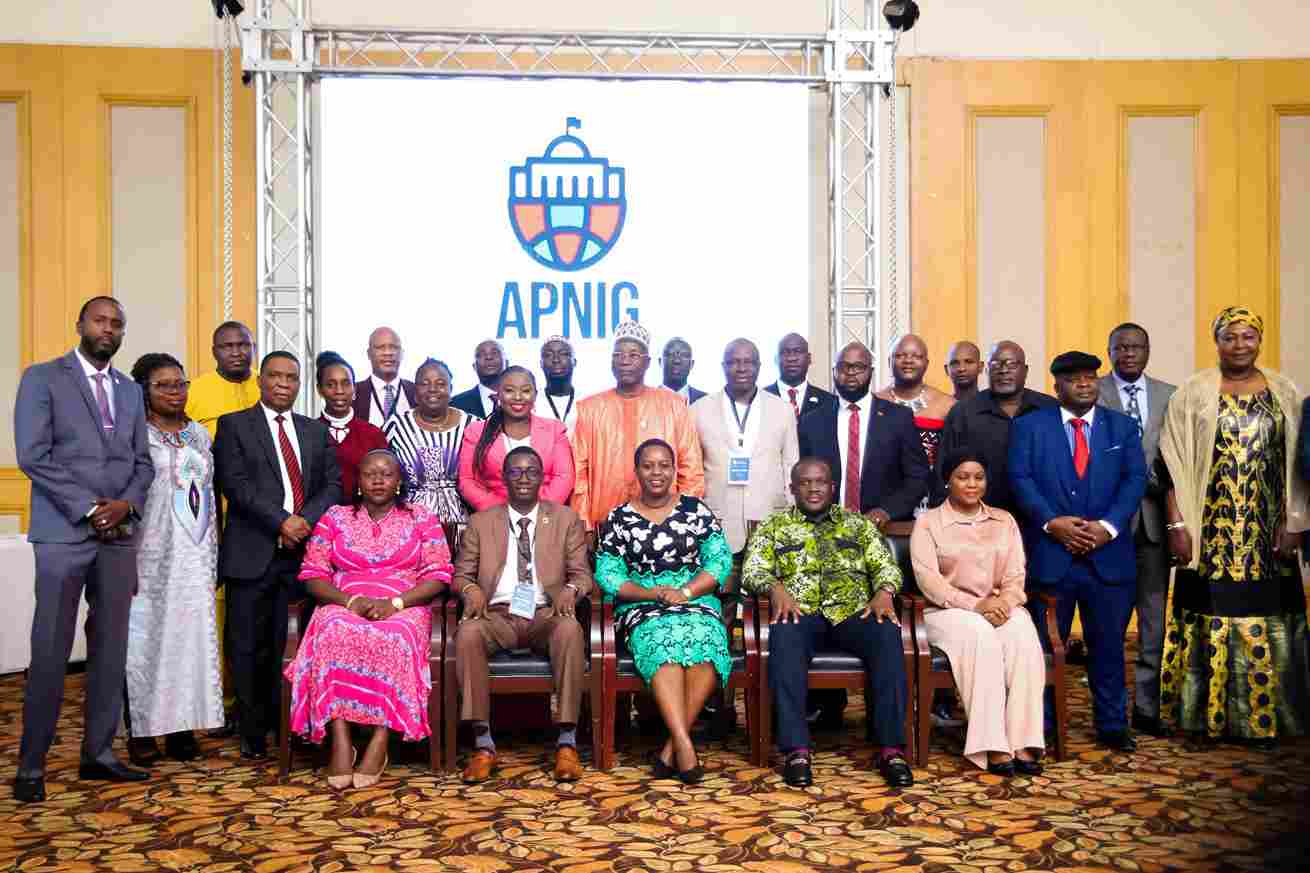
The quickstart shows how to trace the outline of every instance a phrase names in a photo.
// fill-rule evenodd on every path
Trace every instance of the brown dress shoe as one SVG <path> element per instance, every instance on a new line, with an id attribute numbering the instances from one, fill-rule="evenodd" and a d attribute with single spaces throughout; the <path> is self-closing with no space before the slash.
<path id="1" fill-rule="evenodd" d="M 567 782 L 577 781 L 581 778 L 583 768 L 578 754 L 574 746 L 560 746 L 557 751 L 553 774 L 556 781 Z"/>
<path id="2" fill-rule="evenodd" d="M 496 767 L 496 753 L 483 749 L 476 749 L 470 758 L 463 772 L 462 777 L 465 783 L 474 784 L 483 782 L 490 778 Z"/>

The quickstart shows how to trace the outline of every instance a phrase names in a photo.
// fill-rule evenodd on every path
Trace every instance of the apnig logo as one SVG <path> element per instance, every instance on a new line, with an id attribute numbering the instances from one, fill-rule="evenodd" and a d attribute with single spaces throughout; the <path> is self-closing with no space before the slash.
<path id="1" fill-rule="evenodd" d="M 621 232 L 626 211 L 625 172 L 623 168 L 610 166 L 606 158 L 593 158 L 584 142 L 568 131 L 582 126 L 579 119 L 571 117 L 566 120 L 566 133 L 552 140 L 541 157 L 529 157 L 523 166 L 511 167 L 508 205 L 511 224 L 523 249 L 543 266 L 559 271 L 577 271 L 594 265 L 613 247 Z"/>

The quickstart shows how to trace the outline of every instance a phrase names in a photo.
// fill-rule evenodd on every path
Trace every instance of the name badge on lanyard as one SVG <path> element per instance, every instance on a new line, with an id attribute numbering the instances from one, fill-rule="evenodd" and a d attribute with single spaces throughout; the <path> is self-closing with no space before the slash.
<path id="1" fill-rule="evenodd" d="M 510 614 L 527 619 L 533 619 L 536 609 L 536 589 L 534 584 L 530 583 L 518 582 L 514 589 L 509 610 Z"/>
<path id="2" fill-rule="evenodd" d="M 745 447 L 746 428 L 753 405 L 754 398 L 747 404 L 745 414 L 741 416 L 737 410 L 737 403 L 729 396 L 728 401 L 737 425 L 738 432 L 735 441 L 735 445 L 729 450 L 728 485 L 745 486 L 749 484 L 751 454 Z"/>

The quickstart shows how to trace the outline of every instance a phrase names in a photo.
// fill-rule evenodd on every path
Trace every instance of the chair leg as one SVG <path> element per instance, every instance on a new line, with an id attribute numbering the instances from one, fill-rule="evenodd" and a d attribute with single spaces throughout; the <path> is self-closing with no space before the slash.
<path id="1" fill-rule="evenodd" d="M 773 749 L 772 726 L 772 696 L 770 690 L 765 682 L 761 682 L 759 689 L 758 725 L 759 745 L 759 766 L 766 768 L 770 766 L 770 761 Z"/>
<path id="2" fill-rule="evenodd" d="M 440 682 L 441 670 L 439 663 L 434 671 L 430 665 L 430 672 L 434 679 L 434 686 L 431 690 L 428 703 L 428 713 L 430 734 L 428 738 L 429 748 L 429 766 L 433 773 L 441 773 L 443 764 L 442 753 L 442 737 L 444 733 L 444 722 L 443 718 L 444 708 L 444 682 Z"/>
<path id="3" fill-rule="evenodd" d="M 746 720 L 746 726 L 750 748 L 751 762 L 753 766 L 760 767 L 764 766 L 760 742 L 759 711 L 759 695 L 758 688 L 748 684 L 745 690 Z"/>
<path id="4" fill-rule="evenodd" d="M 1057 673 L 1054 686 L 1056 717 L 1056 761 L 1065 761 L 1067 753 L 1067 737 L 1068 715 L 1066 676 L 1062 673 Z"/>
<path id="5" fill-rule="evenodd" d="M 602 771 L 610 771 L 616 764 L 615 742 L 615 725 L 617 714 L 616 695 L 610 694 L 604 694 L 604 710 L 601 727 L 601 751 L 603 762 Z"/>
<path id="6" fill-rule="evenodd" d="M 281 727 L 279 743 L 279 759 L 278 782 L 284 782 L 288 779 L 292 761 L 292 752 L 289 731 L 290 713 L 292 690 L 290 681 L 283 677 L 281 681 L 281 708 L 280 717 Z"/>
<path id="7" fill-rule="evenodd" d="M 444 770 L 454 770 L 456 766 L 457 751 L 458 699 L 458 691 L 454 677 L 454 664 L 450 663 L 445 666 L 445 673 L 443 677 L 443 701 L 442 728 L 444 732 L 443 748 Z"/>
<path id="8" fill-rule="evenodd" d="M 917 699 L 916 764 L 921 767 L 926 764 L 931 737 L 931 709 L 935 689 L 928 682 L 918 682 Z"/>

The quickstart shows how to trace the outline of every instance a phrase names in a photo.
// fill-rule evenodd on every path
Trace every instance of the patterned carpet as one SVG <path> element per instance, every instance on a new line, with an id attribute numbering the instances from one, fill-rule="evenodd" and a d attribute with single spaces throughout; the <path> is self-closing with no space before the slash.
<path id="1" fill-rule="evenodd" d="M 608 774 L 590 771 L 582 782 L 557 788 L 548 775 L 539 737 L 500 735 L 502 768 L 497 779 L 475 789 L 463 786 L 455 774 L 434 777 L 420 762 L 394 764 L 376 789 L 333 793 L 302 758 L 288 785 L 275 784 L 275 764 L 248 765 L 230 740 L 204 740 L 205 758 L 193 764 L 164 763 L 150 782 L 126 787 L 75 781 L 82 676 L 69 677 L 69 700 L 51 759 L 48 803 L 19 808 L 7 788 L 16 766 L 22 682 L 16 675 L 0 682 L 0 869 L 30 871 L 333 871 L 356 870 L 588 873 L 631 870 L 784 873 L 824 870 L 976 873 L 1203 870 L 1265 871 L 1310 869 L 1305 832 L 1310 824 L 1310 741 L 1295 741 L 1272 753 L 1226 745 L 1204 753 L 1188 752 L 1181 741 L 1143 738 L 1137 756 L 1112 755 L 1091 744 L 1086 689 L 1074 669 L 1072 760 L 1050 766 L 1041 778 L 1004 780 L 966 767 L 958 756 L 959 738 L 938 733 L 932 757 L 912 790 L 890 791 L 870 768 L 870 753 L 852 739 L 862 734 L 859 698 L 847 711 L 848 732 L 820 735 L 815 787 L 805 792 L 788 789 L 774 771 L 750 767 L 742 735 L 704 754 L 708 779 L 696 788 L 651 779 L 641 762 L 657 738 L 624 738 L 619 751 L 620 766 Z"/>

